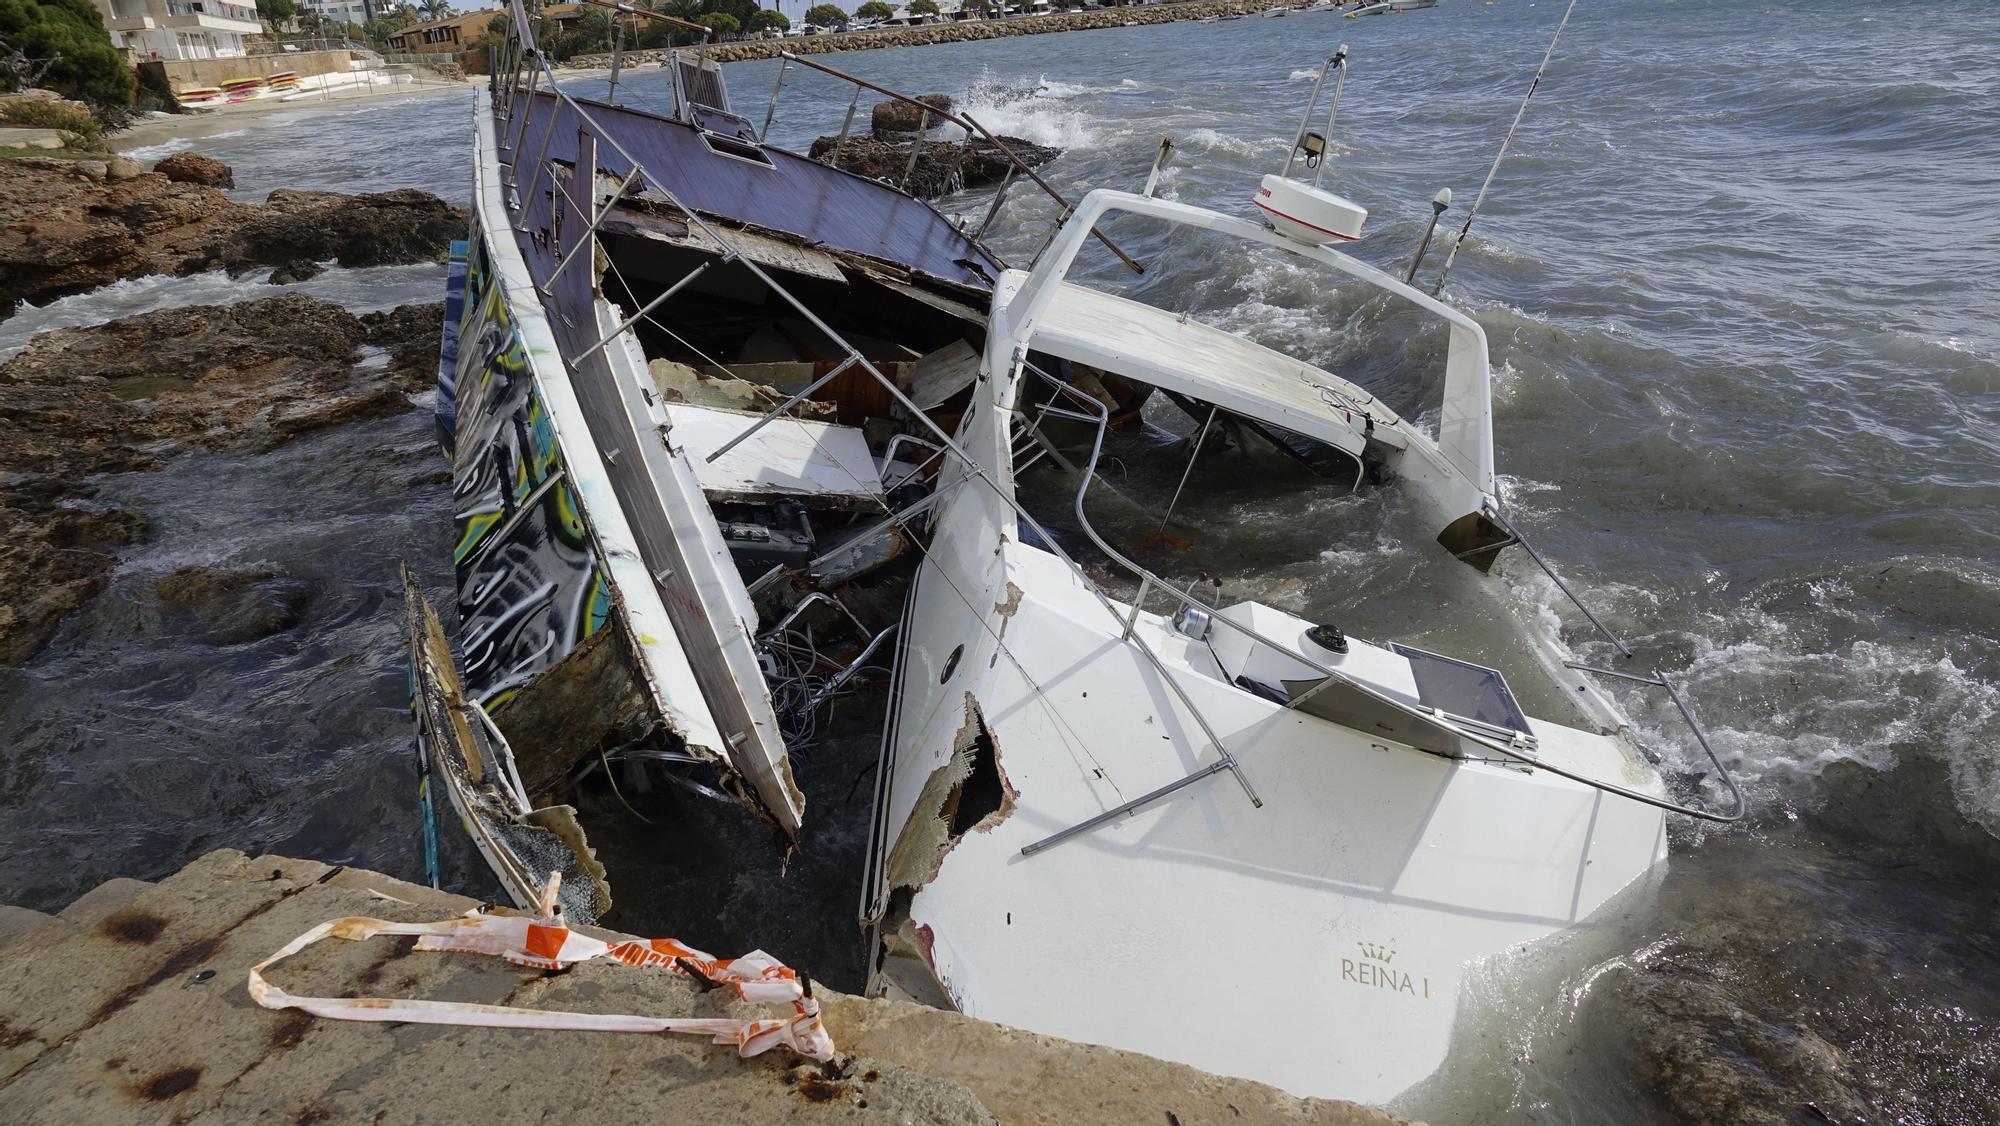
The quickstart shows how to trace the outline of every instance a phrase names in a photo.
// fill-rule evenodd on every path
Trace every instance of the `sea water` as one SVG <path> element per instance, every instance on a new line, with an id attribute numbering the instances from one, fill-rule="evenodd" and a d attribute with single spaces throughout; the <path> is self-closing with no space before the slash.
<path id="1" fill-rule="evenodd" d="M 1855 1097 L 1875 1120 L 1964 1123 L 2000 1117 L 2000 643 L 2000 20 L 1983 0 L 1857 5 L 1583 0 L 1452 274 L 1447 296 L 1484 325 L 1492 348 L 1502 492 L 1514 519 L 1640 657 L 1678 679 L 1749 797 L 1749 817 L 1731 829 L 1675 822 L 1671 863 L 1569 940 L 1483 968 L 1464 1000 L 1452 1064 L 1399 1108 L 1437 1121 L 1642 1122 L 1698 1113 L 1690 1085 L 1712 1094 L 1711 1117 L 1815 1120 Z M 103 482 L 101 498 L 153 512 L 162 536 L 127 552 L 110 588 L 26 667 L 0 673 L 0 900 L 51 909 L 111 875 L 158 877 L 213 846 L 291 852 L 418 876 L 414 790 L 393 560 L 408 556 L 447 602 L 449 495 L 421 413 L 320 435 L 262 458 L 211 458 Z M 947 92 L 992 129 L 1064 150 L 1042 173 L 1063 192 L 1141 185 L 1161 134 L 1178 146 L 1161 194 L 1245 215 L 1258 176 L 1278 167 L 1320 63 L 1342 41 L 1352 50 L 1328 179 L 1373 212 L 1357 256 L 1400 274 L 1441 186 L 1457 194 L 1444 228 L 1461 224 L 1563 6 L 1502 0 L 1350 22 L 1330 13 L 1213 24 L 1186 23 L 836 55 L 825 60 L 907 93 Z M 788 871 L 724 847 L 697 873 L 617 890 L 642 924 L 724 952 L 758 945 L 851 989 L 860 970 L 852 918 L 872 747 L 816 751 L 801 783 L 827 824 Z M 240 198 L 287 186 L 356 192 L 414 185 L 462 202 L 469 196 L 469 97 L 437 95 L 268 116 L 196 147 L 235 166 Z M 1342 485 L 1249 516 L 1275 531 L 1203 541 L 1201 527 L 1244 524 L 1202 496 L 1231 498 L 1223 460 L 1194 475 L 1178 533 L 1248 570 L 1245 592 L 1304 613 L 1334 584 L 1394 587 L 1408 546 L 1344 519 Z M 1107 231 L 1149 268 L 1135 280 L 1105 256 L 1087 263 L 1093 277 L 1272 343 L 1300 345 L 1357 328 L 1352 301 L 1310 276 L 1114 224 Z M 316 592 L 297 631 L 225 650 L 170 635 L 143 595 L 151 580 L 187 562 L 261 566 L 307 580 Z M 130 282 L 0 322 L 0 349 L 44 327 L 269 292 L 255 276 Z M 849 89 L 791 67 L 771 137 L 795 148 L 838 129 Z M 306 290 L 364 308 L 426 298 L 442 270 L 329 271 Z M 1701 792 L 1705 758 L 1664 700 L 1623 697 L 1671 777 Z M 1581 658 L 1608 653 L 1544 578 L 1504 566 L 1517 597 Z M 1019 184 L 992 240 L 1013 261 L 1031 259 L 1060 211 Z M 777 63 L 728 66 L 733 95 L 760 122 Z M 664 106 L 662 73 L 627 71 L 621 97 Z M 452 883 L 493 894 L 462 847 L 446 857 Z M 977 219 L 991 195 L 973 191 L 939 205 Z"/>

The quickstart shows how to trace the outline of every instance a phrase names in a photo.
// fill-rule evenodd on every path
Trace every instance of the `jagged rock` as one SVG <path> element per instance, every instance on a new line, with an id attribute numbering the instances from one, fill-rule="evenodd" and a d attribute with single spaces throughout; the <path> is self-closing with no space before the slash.
<path id="1" fill-rule="evenodd" d="M 402 390 L 417 392 L 431 388 L 436 382 L 443 312 L 443 303 L 402 305 L 392 310 L 364 313 L 359 318 L 367 335 L 365 343 L 389 351 L 389 364 L 380 374 Z"/>
<path id="2" fill-rule="evenodd" d="M 144 537 L 149 527 L 140 513 L 78 508 L 74 501 L 90 496 L 92 475 L 156 468 L 177 450 L 260 451 L 302 433 L 409 409 L 408 395 L 434 375 L 442 310 L 436 303 L 358 317 L 336 305 L 298 294 L 229 305 L 169 309 L 86 328 L 59 329 L 36 336 L 22 353 L 0 366 L 0 664 L 20 664 L 44 646 L 64 615 L 101 591 L 118 558 L 108 548 Z M 270 582 L 209 614 L 205 632 L 214 644 L 234 644 L 288 628 L 302 608 L 302 594 L 289 582 Z M 363 363 L 363 348 L 389 349 L 390 365 Z"/>
<path id="3" fill-rule="evenodd" d="M 332 260 L 345 267 L 384 265 L 440 259 L 453 239 L 465 235 L 468 220 L 464 212 L 423 191 L 409 189 L 355 196 L 281 189 L 271 193 L 264 208 L 245 217 L 233 232 L 210 250 L 210 263 L 233 271 L 260 265 L 306 260 Z"/>
<path id="4" fill-rule="evenodd" d="M 809 148 L 808 156 L 864 176 L 900 185 L 914 145 L 923 148 L 906 185 L 911 194 L 927 199 L 966 187 L 998 182 L 1006 175 L 1009 163 L 996 145 L 981 139 L 968 148 L 957 142 L 915 141 L 888 142 L 871 138 L 850 137 L 843 146 L 835 136 L 817 138 Z M 1001 137 L 1001 141 L 1029 167 L 1039 166 L 1060 155 L 1060 150 L 1012 137 Z M 832 159 L 836 146 L 840 149 L 837 163 Z"/>
<path id="5" fill-rule="evenodd" d="M 239 203 L 206 184 L 178 182 L 158 173 L 97 184 L 64 161 L 0 160 L 0 319 L 24 300 L 39 303 L 120 280 L 157 274 L 184 275 L 217 268 L 237 273 L 307 261 L 359 266 L 442 260 L 452 238 L 462 237 L 468 223 L 465 213 L 426 193 L 410 190 L 358 196 L 278 190 L 263 204 Z"/>
<path id="6" fill-rule="evenodd" d="M 871 129 L 875 138 L 881 140 L 901 140 L 918 131 L 923 117 L 923 109 L 906 103 L 892 100 L 879 103 L 872 110 Z M 941 94 L 918 95 L 916 101 L 940 110 L 951 111 L 954 102 L 949 96 Z M 931 118 L 931 125 L 939 124 L 935 116 Z"/>
<path id="7" fill-rule="evenodd" d="M 267 280 L 271 285 L 286 285 L 308 280 L 324 272 L 325 267 L 317 262 L 302 260 L 276 267 Z"/>
<path id="8" fill-rule="evenodd" d="M 233 171 L 230 166 L 216 159 L 192 152 L 178 152 L 165 157 L 156 163 L 153 170 L 165 176 L 172 182 L 202 185 L 220 188 L 234 188 Z"/>
<path id="9" fill-rule="evenodd" d="M 114 155 L 106 162 L 108 179 L 115 181 L 134 179 L 144 174 L 145 170 L 138 162 L 122 155 Z"/>
<path id="10" fill-rule="evenodd" d="M 164 603 L 190 610 L 203 625 L 205 639 L 216 646 L 242 644 L 280 633 L 298 625 L 311 595 L 307 585 L 264 571 L 232 571 L 207 566 L 186 566 L 158 580 L 153 593 Z"/>

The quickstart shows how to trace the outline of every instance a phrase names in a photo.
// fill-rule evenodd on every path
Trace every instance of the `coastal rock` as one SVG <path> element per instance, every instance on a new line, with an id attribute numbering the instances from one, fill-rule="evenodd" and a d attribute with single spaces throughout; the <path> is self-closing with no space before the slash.
<path id="1" fill-rule="evenodd" d="M 141 513 L 81 508 L 93 475 L 153 469 L 178 451 L 258 451 L 311 431 L 408 410 L 408 395 L 434 375 L 442 310 L 436 303 L 358 317 L 339 306 L 296 294 L 230 305 L 168 309 L 87 328 L 65 328 L 41 334 L 0 370 L 0 564 L 0 664 L 19 664 L 42 648 L 65 614 L 100 592 L 118 560 L 112 548 L 145 537 L 149 525 Z M 288 581 L 260 579 L 225 599 L 186 576 L 164 592 L 197 605 L 206 635 L 214 644 L 235 644 L 290 627 L 303 604 L 301 590 Z M 387 351 L 389 364 L 367 361 L 367 349 Z"/>
<path id="2" fill-rule="evenodd" d="M 308 280 L 324 272 L 325 267 L 319 263 L 308 260 L 301 260 L 277 267 L 266 280 L 272 285 L 289 285 Z"/>
<path id="3" fill-rule="evenodd" d="M 2000 1122 L 2000 1049 L 1991 1032 L 2000 997 L 1981 961 L 1967 954 L 1994 931 L 1996 911 L 1939 890 L 1952 881 L 1928 872 L 1912 876 L 1887 898 L 1877 885 L 1886 864 L 1850 854 L 1851 841 L 1830 845 L 1807 832 L 1708 839 L 1701 844 L 1708 877 L 1677 884 L 1672 874 L 1660 901 L 1673 933 L 1625 957 L 1595 980 L 1583 1019 L 1608 1042 L 1630 1045 L 1635 1075 L 1664 1100 L 1666 1120 L 1744 1126 L 1806 1122 Z"/>
<path id="4" fill-rule="evenodd" d="M 0 666 L 21 664 L 41 649 L 64 616 L 102 591 L 116 563 L 114 548 L 144 541 L 150 535 L 151 525 L 143 515 L 121 509 L 87 510 L 53 503 L 30 483 L 0 490 Z"/>
<path id="5" fill-rule="evenodd" d="M 114 155 L 106 162 L 108 179 L 115 181 L 128 180 L 136 178 L 144 174 L 145 170 L 138 162 L 122 155 Z"/>
<path id="6" fill-rule="evenodd" d="M 84 177 L 96 182 L 102 182 L 108 177 L 108 164 L 104 161 L 87 160 L 75 162 L 75 171 Z"/>
<path id="7" fill-rule="evenodd" d="M 442 260 L 453 238 L 464 236 L 468 221 L 465 213 L 428 194 L 410 189 L 358 196 L 277 190 L 264 204 L 239 203 L 208 184 L 176 181 L 163 173 L 145 173 L 97 184 L 66 161 L 15 160 L 0 162 L 0 319 L 10 314 L 21 301 L 41 303 L 124 279 L 160 274 L 181 276 L 218 268 L 236 274 L 305 261 L 367 266 Z"/>
<path id="8" fill-rule="evenodd" d="M 233 169 L 219 160 L 196 153 L 184 151 L 169 155 L 156 163 L 153 170 L 174 182 L 222 188 L 234 188 Z"/>
<path id="9" fill-rule="evenodd" d="M 1134 4 L 1091 11 L 1076 11 L 998 19 L 974 20 L 762 40 L 751 40 L 714 44 L 704 50 L 709 60 L 724 63 L 776 58 L 781 51 L 801 55 L 966 42 L 1056 32 L 1090 30 L 1206 19 L 1235 14 L 1251 14 L 1275 7 L 1302 8 L 1301 0 L 1182 0 L 1174 3 Z M 658 65 L 668 53 L 663 49 L 624 53 L 622 65 L 629 68 Z M 612 66 L 611 54 L 579 55 L 555 65 L 560 67 L 602 69 Z"/>
<path id="10" fill-rule="evenodd" d="M 1010 163 L 995 144 L 979 139 L 968 148 L 957 142 L 911 140 L 895 142 L 851 136 L 843 146 L 835 136 L 817 138 L 809 148 L 809 157 L 861 175 L 901 186 L 913 147 L 922 146 L 906 188 L 917 197 L 930 198 L 968 187 L 998 182 L 1005 176 Z M 1001 141 L 1029 167 L 1039 166 L 1060 155 L 1060 150 L 1013 137 L 1001 137 Z"/>
<path id="11" fill-rule="evenodd" d="M 162 602 L 191 611 L 209 644 L 221 646 L 242 644 L 278 634 L 298 625 L 311 593 L 305 585 L 267 571 L 233 571 L 207 566 L 186 566 L 171 573 L 154 584 L 154 593 Z"/>
<path id="12" fill-rule="evenodd" d="M 871 129 L 875 138 L 881 140 L 901 140 L 918 131 L 923 119 L 923 110 L 918 106 L 892 100 L 879 103 L 872 110 Z M 916 97 L 915 101 L 939 110 L 950 111 L 954 102 L 949 96 L 941 94 L 929 94 Z M 936 125 L 937 119 L 933 116 L 931 123 Z"/>

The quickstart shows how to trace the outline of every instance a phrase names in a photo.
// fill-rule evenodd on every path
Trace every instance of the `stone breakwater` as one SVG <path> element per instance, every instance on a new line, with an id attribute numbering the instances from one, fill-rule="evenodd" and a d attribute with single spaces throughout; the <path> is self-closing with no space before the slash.
<path id="1" fill-rule="evenodd" d="M 1294 1098 L 1270 1087 L 1118 1050 L 1063 1041 L 912 1004 L 814 990 L 839 1054 L 820 1065 L 778 1048 L 748 1059 L 699 1037 L 355 1023 L 257 1007 L 245 994 L 247 969 L 308 928 L 344 916 L 435 922 L 465 912 L 475 901 L 361 869 L 219 850 L 158 883 L 112 879 L 53 916 L 0 906 L 0 968 L 13 985 L 0 992 L 0 1120 L 22 1124 L 286 1121 L 493 1124 L 555 1119 L 576 1124 L 654 1121 L 726 1124 L 823 1121 L 968 1126 L 1092 1123 L 1397 1126 L 1406 1120 L 1348 1102 Z M 556 974 L 464 954 L 415 952 L 407 937 L 314 944 L 270 972 L 270 983 L 295 994 L 441 998 L 535 1009 L 744 1018 L 771 1014 L 679 975 L 592 960 Z"/>
<path id="2" fill-rule="evenodd" d="M 1273 7 L 1304 8 L 1297 0 L 1192 0 L 1184 3 L 1152 4 L 1007 19 L 969 21 L 779 39 L 718 43 L 709 48 L 709 57 L 723 63 L 775 58 L 782 52 L 801 55 L 942 44 L 1029 35 L 1197 20 L 1236 14 L 1254 14 Z M 599 69 L 611 67 L 611 54 L 580 55 L 559 66 L 578 69 Z M 626 53 L 623 66 L 644 65 L 664 60 L 666 49 Z"/>

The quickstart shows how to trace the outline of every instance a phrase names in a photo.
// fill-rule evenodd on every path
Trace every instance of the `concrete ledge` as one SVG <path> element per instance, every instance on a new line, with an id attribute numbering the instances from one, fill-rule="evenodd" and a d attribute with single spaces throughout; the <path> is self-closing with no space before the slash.
<path id="1" fill-rule="evenodd" d="M 920 1123 L 1056 1122 L 1388 1124 L 1401 1120 L 1353 1104 L 1297 1099 L 1258 1083 L 1222 1078 L 1131 1053 L 1068 1043 L 912 1005 L 821 992 L 827 1024 L 844 1055 L 829 1065 L 804 1064 L 780 1049 L 748 1061 L 694 1036 L 575 1033 L 347 1023 L 257 1008 L 244 989 L 247 968 L 315 924 L 348 914 L 425 921 L 464 911 L 474 902 L 361 870 L 221 850 L 153 886 L 126 880 L 84 897 L 63 916 L 13 920 L 29 926 L 0 949 L 0 1119 L 21 1124 L 280 1120 L 469 1123 L 558 1120 L 581 1126 L 639 1121 L 721 1123 L 859 1119 Z M 591 962 L 551 975 L 488 958 L 411 953 L 408 937 L 316 944 L 274 971 L 273 982 L 299 994 L 418 997 L 582 1010 L 719 1015 L 742 1008 L 677 976 Z"/>

